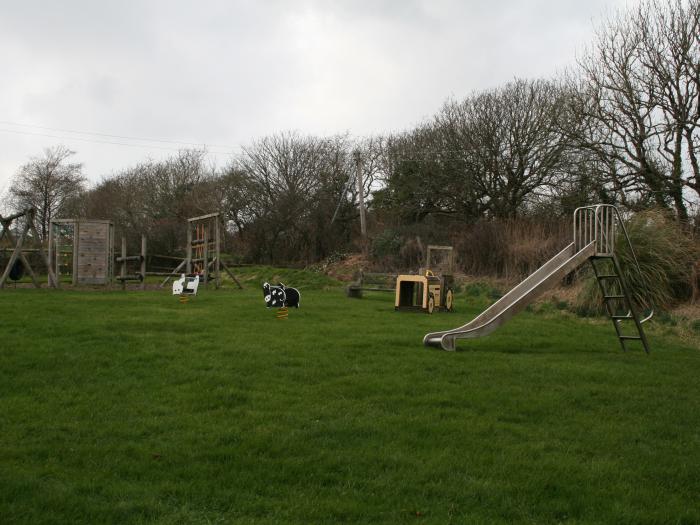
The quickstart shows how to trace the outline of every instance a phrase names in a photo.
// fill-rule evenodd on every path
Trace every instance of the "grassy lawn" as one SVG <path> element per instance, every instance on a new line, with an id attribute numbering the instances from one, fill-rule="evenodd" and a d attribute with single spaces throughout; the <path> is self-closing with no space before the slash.
<path id="1" fill-rule="evenodd" d="M 249 272 L 247 290 L 205 291 L 184 306 L 166 292 L 7 290 L 0 291 L 0 522 L 5 523 L 510 523 L 700 523 L 700 350 L 660 332 L 651 334 L 652 355 L 621 352 L 611 324 L 580 319 L 560 313 L 523 313 L 489 338 L 459 345 L 462 352 L 448 353 L 421 347 L 425 332 L 461 325 L 489 301 L 484 296 L 458 295 L 456 314 L 394 313 L 390 293 L 352 301 L 317 277 L 302 287 L 302 307 L 281 322 L 265 307 L 256 276 Z"/>

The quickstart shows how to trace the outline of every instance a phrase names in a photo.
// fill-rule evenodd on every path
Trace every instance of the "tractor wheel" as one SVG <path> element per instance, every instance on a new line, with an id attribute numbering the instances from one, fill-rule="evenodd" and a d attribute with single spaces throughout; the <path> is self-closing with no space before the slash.
<path id="1" fill-rule="evenodd" d="M 435 304 L 435 302 L 433 294 L 430 294 L 429 299 L 428 297 L 427 313 L 432 314 L 434 310 Z"/>
<path id="2" fill-rule="evenodd" d="M 453 291 L 449 288 L 446 293 L 445 300 L 445 306 L 446 310 L 450 312 L 453 311 Z"/>

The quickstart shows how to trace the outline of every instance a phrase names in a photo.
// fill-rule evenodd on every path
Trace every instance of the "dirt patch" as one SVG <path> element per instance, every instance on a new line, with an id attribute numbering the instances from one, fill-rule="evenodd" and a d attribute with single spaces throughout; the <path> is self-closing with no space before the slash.
<path id="1" fill-rule="evenodd" d="M 327 264 L 325 268 L 324 273 L 329 276 L 343 282 L 350 282 L 354 280 L 359 271 L 368 267 L 368 261 L 360 254 L 352 254 L 339 261 Z"/>

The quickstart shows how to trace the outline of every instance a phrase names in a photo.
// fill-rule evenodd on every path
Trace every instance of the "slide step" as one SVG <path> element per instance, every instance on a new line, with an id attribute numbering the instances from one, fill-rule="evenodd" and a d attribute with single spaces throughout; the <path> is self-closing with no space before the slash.
<path id="1" fill-rule="evenodd" d="M 624 340 L 641 340 L 641 337 L 639 336 L 628 336 L 623 335 L 619 336 L 619 339 Z"/>

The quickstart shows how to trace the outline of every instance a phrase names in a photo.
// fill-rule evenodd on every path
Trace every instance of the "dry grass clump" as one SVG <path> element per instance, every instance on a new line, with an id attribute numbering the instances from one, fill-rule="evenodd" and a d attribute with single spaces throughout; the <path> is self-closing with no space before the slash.
<path id="1" fill-rule="evenodd" d="M 467 273 L 480 276 L 494 276 L 516 282 L 533 272 L 571 241 L 570 221 L 546 221 L 531 219 L 502 220 L 479 221 L 455 237 L 455 246 L 461 268 Z"/>
<path id="2" fill-rule="evenodd" d="M 616 250 L 623 274 L 635 302 L 642 309 L 647 309 L 653 306 L 662 309 L 668 309 L 681 302 L 691 299 L 693 293 L 694 265 L 700 255 L 700 247 L 697 241 L 676 222 L 659 210 L 651 210 L 635 214 L 626 225 L 628 234 L 641 271 L 637 270 L 632 253 L 623 235 L 618 236 Z M 588 282 L 580 298 L 578 307 L 581 312 L 602 312 L 602 299 L 597 283 L 593 280 Z"/>

